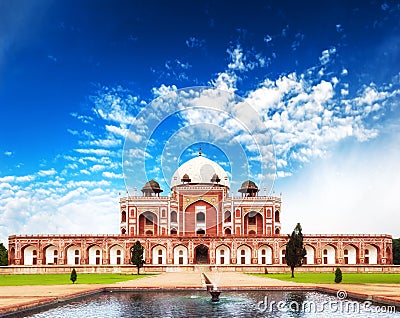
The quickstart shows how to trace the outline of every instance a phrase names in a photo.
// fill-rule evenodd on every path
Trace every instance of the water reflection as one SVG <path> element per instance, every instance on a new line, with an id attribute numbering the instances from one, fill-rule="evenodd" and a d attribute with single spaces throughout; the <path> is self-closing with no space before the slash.
<path id="1" fill-rule="evenodd" d="M 368 311 L 353 312 L 333 311 L 326 307 L 322 311 L 314 309 L 324 308 L 315 306 L 313 310 L 304 310 L 308 304 L 318 304 L 338 301 L 336 297 L 316 292 L 262 291 L 224 291 L 218 303 L 211 302 L 209 295 L 206 291 L 188 291 L 164 292 L 142 291 L 143 292 L 104 293 L 74 301 L 46 311 L 14 316 L 15 317 L 50 318 L 48 317 L 72 318 L 90 317 L 97 318 L 164 317 L 227 317 L 231 318 L 254 317 L 327 317 L 331 318 L 340 317 L 388 317 L 400 317 L 400 312 L 390 313 L 381 313 Z M 375 310 L 380 307 L 375 305 L 369 308 Z M 357 302 L 360 306 L 363 302 Z"/>

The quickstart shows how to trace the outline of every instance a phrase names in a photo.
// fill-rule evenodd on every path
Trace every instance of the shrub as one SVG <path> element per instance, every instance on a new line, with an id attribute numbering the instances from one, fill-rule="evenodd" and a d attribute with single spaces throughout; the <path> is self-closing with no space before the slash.
<path id="1" fill-rule="evenodd" d="M 77 274 L 75 268 L 73 268 L 70 276 L 70 279 L 73 283 L 74 284 L 77 279 Z"/>
<path id="2" fill-rule="evenodd" d="M 342 272 L 340 268 L 338 266 L 335 272 L 335 283 L 340 283 L 342 280 Z"/>

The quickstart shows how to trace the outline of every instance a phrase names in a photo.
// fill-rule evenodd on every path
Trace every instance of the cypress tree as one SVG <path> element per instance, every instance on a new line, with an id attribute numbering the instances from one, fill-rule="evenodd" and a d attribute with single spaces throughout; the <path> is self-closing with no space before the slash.
<path id="1" fill-rule="evenodd" d="M 303 258 L 306 256 L 306 252 L 305 248 L 303 244 L 303 240 L 302 229 L 300 223 L 297 223 L 295 228 L 291 235 L 289 235 L 289 240 L 286 246 L 286 252 L 285 256 L 286 260 L 286 264 L 291 267 L 291 277 L 294 278 L 294 271 L 295 267 L 302 266 L 303 262 Z"/>
<path id="2" fill-rule="evenodd" d="M 335 283 L 340 283 L 342 280 L 342 272 L 340 268 L 338 266 L 335 272 Z"/>
<path id="3" fill-rule="evenodd" d="M 140 268 L 143 266 L 144 262 L 143 257 L 144 249 L 140 242 L 141 241 L 136 241 L 136 242 L 132 248 L 131 249 L 131 263 L 137 267 L 137 275 L 139 275 Z"/>
<path id="4" fill-rule="evenodd" d="M 0 243 L 0 266 L 7 266 L 8 264 L 8 252 L 6 248 L 3 244 L 4 243 Z"/>
<path id="5" fill-rule="evenodd" d="M 77 274 L 75 268 L 73 268 L 70 276 L 70 279 L 73 283 L 74 284 L 77 279 Z"/>
<path id="6" fill-rule="evenodd" d="M 400 238 L 396 239 L 392 239 L 392 243 L 393 260 L 393 264 L 396 265 L 400 265 Z"/>

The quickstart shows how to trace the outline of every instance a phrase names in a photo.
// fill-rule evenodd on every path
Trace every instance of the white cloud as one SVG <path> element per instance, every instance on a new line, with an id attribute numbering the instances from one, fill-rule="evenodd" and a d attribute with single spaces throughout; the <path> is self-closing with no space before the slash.
<path id="1" fill-rule="evenodd" d="M 122 125 L 119 127 L 112 125 L 105 125 L 106 130 L 114 134 L 125 138 L 127 135 L 129 131 L 129 129 L 124 125 Z"/>
<path id="2" fill-rule="evenodd" d="M 16 234 L 35 234 L 68 233 L 75 234 L 77 233 L 88 234 L 118 233 L 118 219 L 116 218 L 118 207 L 118 199 L 116 194 L 104 188 L 105 183 L 97 184 L 95 189 L 88 188 L 86 183 L 75 184 L 68 192 L 63 195 L 57 192 L 43 189 L 34 189 L 29 191 L 29 195 L 22 188 L 8 195 L 0 201 L 0 238 L 0 242 L 7 243 L 7 235 Z M 93 228 L 93 215 L 96 215 L 96 226 Z M 1 226 L 7 223 L 7 227 Z"/>
<path id="3" fill-rule="evenodd" d="M 376 102 L 378 102 L 387 99 L 389 95 L 389 93 L 385 92 L 378 92 L 376 88 L 372 86 L 373 87 L 369 86 L 370 87 L 366 87 L 361 96 L 354 99 L 355 103 L 358 107 L 363 107 L 363 112 L 365 112 L 367 116 L 371 111 L 375 111 L 379 110 L 381 106 Z"/>
<path id="4" fill-rule="evenodd" d="M 0 177 L 0 182 L 6 182 L 4 183 L 12 182 L 16 179 L 15 178 L 14 176 L 6 176 L 4 177 Z"/>
<path id="5" fill-rule="evenodd" d="M 57 174 L 57 171 L 53 168 L 52 168 L 48 170 L 40 170 L 38 173 L 38 175 L 42 177 L 47 176 L 51 176 Z"/>
<path id="6" fill-rule="evenodd" d="M 14 153 L 10 151 L 9 151 L 5 151 L 4 154 L 6 156 L 10 156 Z"/>
<path id="7" fill-rule="evenodd" d="M 134 116 L 133 114 L 137 112 L 137 110 L 141 108 L 141 104 L 137 96 L 133 96 L 130 91 L 119 86 L 114 88 L 103 87 L 96 96 L 92 96 L 92 100 L 94 104 L 93 110 L 98 116 L 104 120 L 109 121 L 126 124 L 130 124 L 134 122 Z"/>
<path id="8" fill-rule="evenodd" d="M 116 173 L 107 171 L 104 171 L 102 174 L 102 176 L 107 178 L 114 179 L 122 179 L 124 175 Z"/>
<path id="9" fill-rule="evenodd" d="M 276 187 L 285 189 L 283 201 L 285 205 L 285 211 L 282 215 L 283 233 L 289 233 L 297 221 L 301 223 L 305 233 L 315 234 L 362 234 L 366 233 L 377 234 L 386 233 L 400 238 L 398 209 L 400 198 L 396 192 L 400 187 L 400 175 L 391 173 L 400 169 L 399 159 L 400 153 L 398 148 L 385 149 L 380 140 L 376 140 L 370 145 L 366 144 L 358 145 L 354 142 L 349 144 L 343 151 L 332 154 L 329 158 L 311 163 L 288 180 L 278 180 Z M 355 147 L 358 151 L 353 151 Z M 386 140 L 383 144 L 390 141 Z"/>
<path id="10" fill-rule="evenodd" d="M 70 134 L 75 136 L 79 135 L 79 132 L 76 130 L 67 129 L 67 130 Z"/>
<path id="11" fill-rule="evenodd" d="M 313 89 L 313 97 L 318 103 L 323 102 L 327 100 L 330 100 L 333 96 L 333 89 L 332 84 L 323 80 L 311 89 Z"/>
<path id="12" fill-rule="evenodd" d="M 69 163 L 71 164 L 67 164 L 65 167 L 65 168 L 73 170 L 78 169 L 78 165 L 75 163 Z"/>
<path id="13" fill-rule="evenodd" d="M 272 37 L 271 36 L 267 34 L 264 38 L 264 40 L 263 38 L 264 42 L 268 43 L 272 41 Z"/>
<path id="14" fill-rule="evenodd" d="M 34 180 L 35 180 L 36 177 L 33 175 L 26 175 L 24 176 L 10 176 L 0 177 L 0 182 L 7 182 L 5 183 L 14 182 L 19 183 L 30 182 Z"/>
<path id="15" fill-rule="evenodd" d="M 185 41 L 187 47 L 192 48 L 200 48 L 204 46 L 205 45 L 205 41 L 204 39 L 200 39 L 195 37 L 190 37 L 189 39 Z"/>
<path id="16" fill-rule="evenodd" d="M 85 165 L 89 164 L 88 163 L 88 161 L 93 162 L 98 162 L 99 160 L 99 158 L 93 157 L 84 157 L 80 158 L 72 158 L 72 161 L 77 161 L 82 164 Z"/>
<path id="17" fill-rule="evenodd" d="M 217 78 L 216 79 L 211 81 L 211 85 L 218 89 L 225 91 L 231 92 L 235 92 L 237 90 L 236 85 L 238 79 L 236 75 L 232 73 L 222 72 L 223 73 L 219 73 Z"/>
<path id="18" fill-rule="evenodd" d="M 122 143 L 123 142 L 119 139 L 113 138 L 106 138 L 108 139 L 103 139 L 93 140 L 86 142 L 84 142 L 84 144 L 88 144 L 90 146 L 95 146 L 109 148 L 120 146 Z"/>
<path id="19" fill-rule="evenodd" d="M 373 85 L 361 91 L 357 97 L 351 100 L 340 100 L 341 96 L 346 95 L 346 91 L 341 91 L 341 95 L 335 96 L 334 86 L 340 85 L 340 80 L 337 76 L 332 77 L 332 83 L 325 80 L 308 79 L 303 75 L 291 74 L 281 77 L 274 81 L 267 79 L 257 88 L 249 92 L 246 101 L 256 109 L 264 119 L 273 136 L 278 158 L 306 164 L 313 158 L 325 157 L 332 144 L 353 136 L 360 141 L 368 140 L 377 136 L 378 132 L 375 128 L 367 128 L 365 119 L 372 112 L 376 113 L 382 108 L 389 98 L 396 96 L 399 92 L 395 90 L 391 92 L 378 91 Z M 345 114 L 341 109 L 348 108 Z M 332 54 L 327 50 L 326 55 Z"/>
<path id="20" fill-rule="evenodd" d="M 100 156 L 108 156 L 113 154 L 110 150 L 102 149 L 74 149 L 76 152 L 84 154 L 92 154 Z"/>
<path id="21" fill-rule="evenodd" d="M 228 65 L 228 70 L 235 71 L 240 71 L 242 72 L 252 70 L 257 67 L 264 67 L 268 64 L 268 60 L 259 53 L 255 53 L 252 51 L 244 52 L 241 46 L 239 44 L 234 48 L 227 48 L 227 52 L 229 55 L 231 61 Z"/>
<path id="22" fill-rule="evenodd" d="M 319 59 L 321 64 L 324 65 L 328 64 L 330 61 L 332 57 L 336 52 L 336 48 L 334 47 L 331 48 L 323 51 L 322 50 L 321 57 Z"/>
<path id="23" fill-rule="evenodd" d="M 56 63 L 58 59 L 52 55 L 48 55 L 48 57 L 47 55 L 48 59 L 55 63 L 55 61 Z"/>
<path id="24" fill-rule="evenodd" d="M 105 180 L 97 181 L 86 181 L 88 180 L 78 181 L 71 180 L 66 183 L 67 188 L 71 188 L 82 187 L 86 188 L 99 187 L 99 188 L 103 187 L 107 187 L 111 185 L 111 183 L 110 182 Z"/>
<path id="25" fill-rule="evenodd" d="M 105 169 L 106 167 L 103 165 L 94 165 L 92 166 L 88 169 L 92 172 L 98 172 Z"/>
<path id="26" fill-rule="evenodd" d="M 277 178 L 284 178 L 292 176 L 292 173 L 284 171 L 278 170 L 276 174 L 277 176 Z"/>
<path id="27" fill-rule="evenodd" d="M 163 96 L 163 95 L 167 95 L 169 94 L 177 91 L 177 87 L 175 85 L 171 85 L 167 86 L 163 84 L 161 86 L 157 88 L 155 86 L 152 90 L 153 95 L 156 97 Z"/>
<path id="28" fill-rule="evenodd" d="M 86 124 L 88 124 L 93 121 L 93 118 L 90 116 L 83 115 L 79 115 L 76 113 L 71 113 L 70 115 L 75 118 L 79 119 L 81 121 Z"/>
<path id="29" fill-rule="evenodd" d="M 241 50 L 240 46 L 238 46 L 232 50 L 228 49 L 227 52 L 230 55 L 231 61 L 228 65 L 228 68 L 232 70 L 236 70 L 243 71 L 247 70 L 247 68 L 243 60 L 244 58 L 242 48 Z"/>
<path id="30" fill-rule="evenodd" d="M 341 89 L 341 95 L 344 97 L 348 95 L 349 93 L 350 92 L 346 89 Z"/>
<path id="31" fill-rule="evenodd" d="M 177 74 L 175 73 L 174 73 L 176 68 L 186 70 L 192 67 L 188 62 L 183 62 L 177 59 L 176 59 L 173 61 L 169 60 L 165 62 L 165 66 L 167 70 L 172 70 L 174 71 L 173 74 Z"/>

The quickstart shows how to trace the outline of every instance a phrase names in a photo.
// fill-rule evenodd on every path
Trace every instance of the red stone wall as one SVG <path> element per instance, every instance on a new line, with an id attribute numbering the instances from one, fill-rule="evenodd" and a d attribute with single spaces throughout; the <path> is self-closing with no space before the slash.
<path id="1" fill-rule="evenodd" d="M 224 236 L 208 237 L 204 235 L 180 237 L 159 236 L 155 237 L 129 237 L 121 235 L 53 235 L 49 236 L 43 235 L 9 236 L 9 265 L 24 265 L 23 251 L 26 247 L 33 246 L 37 252 L 37 265 L 45 265 L 45 249 L 49 246 L 55 246 L 58 251 L 58 265 L 63 265 L 67 263 L 67 248 L 73 245 L 80 249 L 81 265 L 88 265 L 88 249 L 95 244 L 102 249 L 102 266 L 110 263 L 110 249 L 116 244 L 122 248 L 124 253 L 124 264 L 130 264 L 130 249 L 136 241 L 140 240 L 145 249 L 146 264 L 152 264 L 152 248 L 159 245 L 164 246 L 171 260 L 173 259 L 173 249 L 180 244 L 188 248 L 188 264 L 193 264 L 195 259 L 194 253 L 196 246 L 203 244 L 209 248 L 209 259 L 211 264 L 215 264 L 215 250 L 221 245 L 227 246 L 231 252 L 231 264 L 236 263 L 236 249 L 245 244 L 250 247 L 252 264 L 256 264 L 258 260 L 258 249 L 266 244 L 272 248 L 273 264 L 279 264 L 279 249 L 287 243 L 287 235 L 268 237 L 251 236 L 229 237 Z M 388 235 L 310 235 L 305 235 L 304 243 L 313 247 L 315 251 L 315 265 L 322 265 L 322 249 L 328 244 L 335 248 L 336 252 L 335 264 L 344 265 L 343 248 L 351 243 L 358 250 L 357 264 L 364 265 L 363 247 L 369 244 L 375 246 L 378 250 L 378 265 L 387 265 L 392 264 L 392 238 Z"/>

